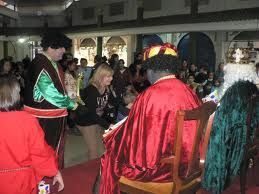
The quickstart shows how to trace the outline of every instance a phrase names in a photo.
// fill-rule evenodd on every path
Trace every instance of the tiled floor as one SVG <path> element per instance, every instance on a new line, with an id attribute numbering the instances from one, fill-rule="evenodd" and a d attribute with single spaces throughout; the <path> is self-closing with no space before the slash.
<path id="1" fill-rule="evenodd" d="M 87 160 L 87 151 L 86 146 L 84 141 L 83 136 L 79 136 L 68 134 L 67 136 L 65 148 L 65 168 L 78 164 L 79 164 Z"/>

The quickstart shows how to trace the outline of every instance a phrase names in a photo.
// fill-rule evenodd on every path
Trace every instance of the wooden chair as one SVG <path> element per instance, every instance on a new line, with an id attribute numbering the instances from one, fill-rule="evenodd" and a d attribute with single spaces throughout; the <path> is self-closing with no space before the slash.
<path id="1" fill-rule="evenodd" d="M 200 189 L 201 185 L 201 177 L 203 170 L 203 163 L 199 162 L 204 160 L 206 154 L 205 152 L 207 149 L 209 136 L 212 123 L 212 118 L 209 120 L 210 115 L 214 112 L 216 108 L 216 104 L 212 102 L 207 102 L 197 108 L 192 110 L 181 110 L 177 112 L 176 120 L 177 118 L 175 133 L 176 131 L 176 138 L 174 144 L 173 151 L 173 155 L 170 157 L 161 159 L 161 163 L 164 163 L 172 166 L 172 181 L 164 183 L 150 182 L 146 182 L 136 181 L 130 180 L 124 177 L 121 177 L 119 182 L 120 190 L 128 194 L 151 194 L 149 193 L 158 194 L 174 194 L 195 193 Z M 188 167 L 187 174 L 183 177 L 179 175 L 180 162 L 182 150 L 182 138 L 184 121 L 188 121 L 189 120 L 197 120 L 197 128 L 194 141 L 192 148 L 191 157 Z M 202 138 L 204 143 L 202 149 L 203 154 L 199 155 L 200 145 Z M 203 139 L 203 133 L 206 128 L 205 134 Z"/>
<path id="2" fill-rule="evenodd" d="M 240 169 L 240 190 L 241 194 L 245 194 L 246 192 L 246 187 L 247 171 L 250 164 L 248 164 L 252 162 L 252 166 L 254 171 L 257 185 L 259 186 L 259 182 L 257 174 L 259 169 L 254 169 L 259 166 L 256 165 L 259 159 L 258 148 L 259 150 L 259 123 L 257 123 L 257 125 L 254 131 L 253 138 L 252 140 L 251 137 L 251 123 L 253 116 L 255 116 L 256 103 L 258 106 L 259 100 L 259 95 L 254 95 L 250 100 L 248 106 L 248 111 L 246 123 L 246 128 L 247 132 L 246 143 L 245 148 L 243 161 L 242 161 Z"/>

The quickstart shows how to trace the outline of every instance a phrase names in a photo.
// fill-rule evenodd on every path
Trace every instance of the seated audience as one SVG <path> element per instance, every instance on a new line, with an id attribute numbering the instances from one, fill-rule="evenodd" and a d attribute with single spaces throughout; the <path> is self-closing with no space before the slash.
<path id="1" fill-rule="evenodd" d="M 186 83 L 186 82 L 189 72 L 187 60 L 183 60 L 181 65 L 179 69 L 181 77 L 181 80 Z"/>
<path id="2" fill-rule="evenodd" d="M 223 82 L 224 80 L 224 63 L 219 63 L 218 67 L 215 73 L 215 77 L 221 81 L 219 82 Z"/>
<path id="3" fill-rule="evenodd" d="M 198 74 L 197 74 L 195 78 L 195 82 L 200 84 L 205 85 L 208 78 L 208 71 L 206 66 L 201 66 L 201 67 Z"/>
<path id="4" fill-rule="evenodd" d="M 206 84 L 210 83 L 211 84 L 213 85 L 213 82 L 215 78 L 214 76 L 214 72 L 209 72 L 208 74 L 208 78 Z"/>
<path id="5" fill-rule="evenodd" d="M 219 79 L 214 79 L 213 84 L 211 91 L 212 92 L 216 90 L 218 90 L 218 89 L 221 85 L 221 83 Z"/>
<path id="6" fill-rule="evenodd" d="M 197 67 L 193 62 L 190 66 L 189 70 L 189 74 L 193 74 L 195 76 L 198 74 Z"/>
<path id="7" fill-rule="evenodd" d="M 126 117 L 127 117 L 132 106 L 135 99 L 136 99 L 137 93 L 132 90 L 127 90 L 123 96 L 123 104 L 120 104 L 118 108 L 118 112 L 116 121 L 118 122 L 125 118 Z"/>
<path id="8" fill-rule="evenodd" d="M 187 82 L 187 84 L 195 93 L 198 87 L 200 85 L 194 81 L 195 79 L 195 75 L 191 74 L 189 74 L 188 77 Z"/>
<path id="9" fill-rule="evenodd" d="M 209 82 L 207 83 L 203 86 L 203 96 L 205 96 L 209 95 L 212 91 L 213 84 Z"/>
<path id="10" fill-rule="evenodd" d="M 178 62 L 176 49 L 173 45 L 167 44 L 154 46 L 146 50 L 144 54 L 144 66 L 147 70 L 147 76 L 152 85 L 140 94 L 134 102 L 127 119 L 119 126 L 110 131 L 105 137 L 104 140 L 106 151 L 102 158 L 101 181 L 100 193 L 105 194 L 119 194 L 118 181 L 121 176 L 134 180 L 149 181 L 169 181 L 171 178 L 171 170 L 169 165 L 160 165 L 161 158 L 172 154 L 174 131 L 176 120 L 176 114 L 177 110 L 189 110 L 198 107 L 200 103 L 196 95 L 187 85 L 176 79 L 175 74 L 177 70 Z M 194 128 L 197 122 L 189 121 L 184 127 L 183 142 L 184 142 L 182 162 L 183 167 L 181 173 L 185 173 L 189 157 L 194 136 Z"/>

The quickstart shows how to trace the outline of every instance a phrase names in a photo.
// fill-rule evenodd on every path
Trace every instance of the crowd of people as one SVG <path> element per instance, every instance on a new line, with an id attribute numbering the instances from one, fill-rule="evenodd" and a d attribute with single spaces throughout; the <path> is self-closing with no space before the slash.
<path id="1" fill-rule="evenodd" d="M 180 68 L 179 73 L 179 79 L 180 79 L 185 83 L 190 86 L 193 90 L 198 95 L 200 99 L 204 98 L 206 96 L 222 85 L 224 81 L 224 64 L 220 63 L 217 68 L 216 71 L 209 71 L 209 69 L 208 65 L 201 65 L 198 69 L 197 65 L 193 64 L 188 65 L 188 63 L 184 60 Z"/>
<path id="2" fill-rule="evenodd" d="M 105 194 L 114 194 L 119 192 L 117 181 L 121 175 L 131 179 L 163 181 L 169 180 L 171 176 L 168 166 L 158 166 L 160 158 L 171 154 L 174 133 L 171 129 L 175 126 L 177 110 L 186 110 L 198 107 L 204 98 L 224 85 L 224 64 L 219 64 L 215 72 L 209 71 L 209 67 L 205 65 L 198 66 L 185 60 L 179 63 L 177 50 L 175 46 L 167 43 L 162 45 L 151 46 L 142 53 L 137 53 L 132 64 L 126 67 L 123 59 L 119 59 L 118 54 L 112 54 L 109 59 L 96 55 L 94 60 L 94 64 L 90 66 L 86 58 L 76 59 L 72 54 L 66 53 L 66 49 L 71 47 L 71 39 L 59 32 L 53 31 L 45 34 L 42 38 L 41 45 L 44 53 L 37 54 L 32 61 L 27 57 L 21 62 L 14 63 L 11 56 L 0 61 L 0 107 L 1 121 L 4 125 L 0 130 L 9 136 L 1 137 L 6 147 L 13 145 L 14 149 L 27 148 L 26 150 L 21 150 L 22 155 L 14 155 L 13 162 L 0 162 L 0 180 L 2 182 L 4 173 L 21 171 L 20 182 L 16 187 L 4 187 L 6 193 L 35 193 L 36 185 L 43 176 L 54 176 L 55 182 L 58 181 L 60 185 L 59 190 L 64 188 L 62 177 L 58 169 L 64 168 L 64 150 L 66 131 L 82 134 L 85 141 L 89 160 L 102 157 L 101 175 L 97 180 L 95 192 L 99 193 L 99 183 L 101 184 L 100 193 Z M 184 152 L 182 160 L 183 167 L 188 162 L 195 123 L 190 122 L 184 129 Z M 1 153 L 11 157 L 15 152 L 7 149 Z M 122 121 L 120 125 L 114 128 L 113 124 Z M 114 129 L 104 135 L 106 129 Z M 20 131 L 14 135 L 12 130 Z M 258 64 L 256 72 L 258 76 L 259 69 Z M 183 173 L 186 169 L 182 167 Z M 13 122 L 18 117 L 17 122 Z M 20 123 L 19 118 L 24 124 Z"/>

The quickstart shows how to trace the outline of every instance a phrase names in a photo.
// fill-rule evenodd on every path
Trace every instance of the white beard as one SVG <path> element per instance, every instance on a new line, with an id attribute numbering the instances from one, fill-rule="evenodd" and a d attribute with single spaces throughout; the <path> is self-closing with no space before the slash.
<path id="1" fill-rule="evenodd" d="M 251 64 L 227 64 L 224 68 L 224 82 L 222 88 L 222 96 L 223 96 L 226 90 L 236 82 L 241 80 L 245 81 L 249 81 L 257 85 L 259 84 L 259 78 L 256 73 L 255 64 L 253 63 L 249 63 Z"/>
<path id="2" fill-rule="evenodd" d="M 249 81 L 257 85 L 257 88 L 259 88 L 259 78 L 257 74 L 256 75 L 255 64 L 253 63 L 249 63 L 251 64 L 227 64 L 224 68 L 224 82 L 222 86 L 201 100 L 203 100 L 203 102 L 210 101 L 215 101 L 216 103 L 220 101 L 220 100 L 223 96 L 228 88 L 232 86 L 235 82 L 240 81 Z"/>

